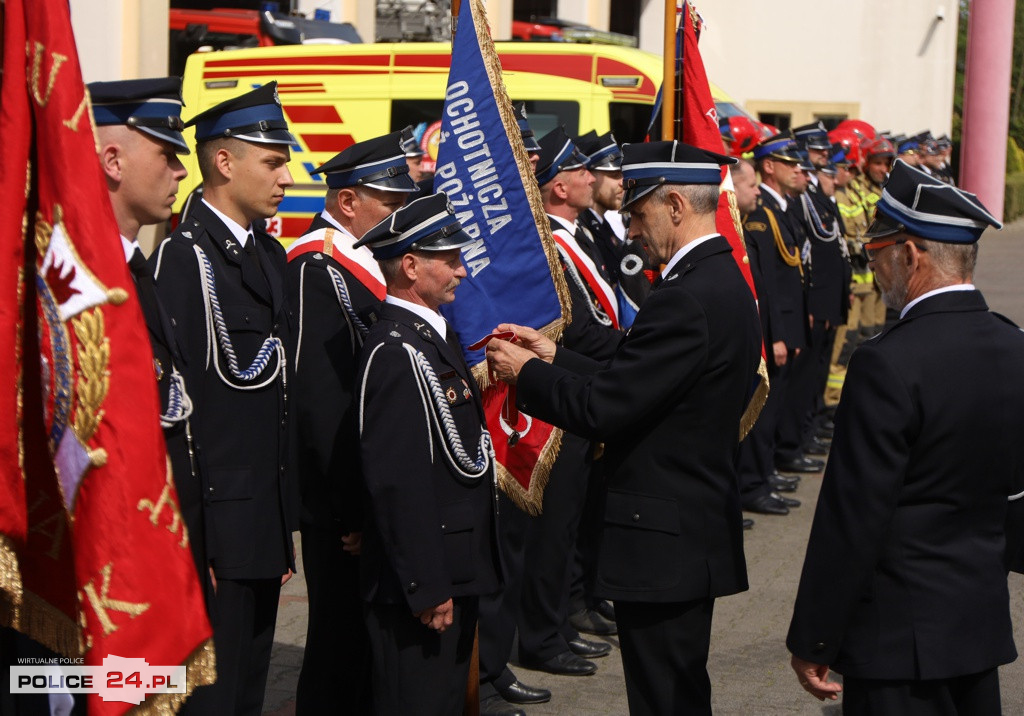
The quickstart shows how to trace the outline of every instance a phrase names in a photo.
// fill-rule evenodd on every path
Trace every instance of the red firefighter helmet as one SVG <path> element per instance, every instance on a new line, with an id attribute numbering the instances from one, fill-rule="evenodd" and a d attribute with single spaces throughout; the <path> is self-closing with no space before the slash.
<path id="1" fill-rule="evenodd" d="M 859 166 L 862 161 L 864 156 L 861 150 L 862 138 L 859 134 L 851 129 L 839 129 L 838 128 L 829 132 L 829 138 L 832 143 L 841 145 L 847 159 L 854 165 Z"/>
<path id="2" fill-rule="evenodd" d="M 861 148 L 865 158 L 870 159 L 877 156 L 881 156 L 896 157 L 896 152 L 893 143 L 888 139 L 884 137 L 879 137 L 873 140 L 866 141 Z"/>
<path id="3" fill-rule="evenodd" d="M 874 127 L 865 121 L 857 119 L 847 119 L 842 121 L 836 126 L 835 130 L 851 130 L 859 135 L 863 138 L 872 139 L 876 139 L 877 133 Z"/>
<path id="4" fill-rule="evenodd" d="M 728 141 L 728 152 L 730 156 L 739 157 L 748 152 L 752 151 L 754 147 L 761 139 L 761 132 L 755 122 L 748 117 L 741 115 L 737 115 L 728 118 L 727 122 L 722 124 L 721 129 L 723 137 Z"/>

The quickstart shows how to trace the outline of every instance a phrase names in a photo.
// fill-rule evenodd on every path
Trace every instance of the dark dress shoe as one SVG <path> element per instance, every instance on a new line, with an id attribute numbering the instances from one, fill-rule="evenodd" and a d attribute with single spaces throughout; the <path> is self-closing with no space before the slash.
<path id="1" fill-rule="evenodd" d="M 753 519 L 747 518 L 743 518 L 742 523 L 742 528 L 745 530 L 751 530 L 755 523 Z"/>
<path id="2" fill-rule="evenodd" d="M 616 622 L 614 607 L 610 601 L 602 600 L 592 607 L 592 610 L 597 612 L 603 617 L 610 622 Z"/>
<path id="3" fill-rule="evenodd" d="M 802 455 L 798 458 L 784 461 L 776 461 L 776 468 L 783 473 L 814 473 L 821 472 L 824 468 L 824 461 L 811 458 Z"/>
<path id="4" fill-rule="evenodd" d="M 526 716 L 526 712 L 505 701 L 499 694 L 495 694 L 480 700 L 480 716 Z"/>
<path id="5" fill-rule="evenodd" d="M 569 651 L 565 651 L 547 660 L 539 662 L 524 661 L 521 665 L 527 668 L 557 675 L 580 676 L 590 675 L 596 672 L 597 666 L 592 662 L 584 659 Z"/>
<path id="6" fill-rule="evenodd" d="M 798 500 L 793 498 L 789 498 L 775 492 L 771 492 L 770 496 L 784 505 L 788 508 L 799 507 L 802 503 Z"/>
<path id="7" fill-rule="evenodd" d="M 495 687 L 500 697 L 510 704 L 536 704 L 549 702 L 551 698 L 551 692 L 547 689 L 531 687 L 516 680 L 508 686 L 503 688 Z"/>
<path id="8" fill-rule="evenodd" d="M 614 635 L 618 632 L 614 621 L 610 621 L 597 611 L 592 609 L 583 609 L 569 615 L 569 621 L 570 625 L 579 632 L 600 636 Z"/>
<path id="9" fill-rule="evenodd" d="M 605 642 L 593 641 L 589 641 L 581 638 L 577 638 L 567 642 L 571 652 L 577 656 L 588 659 L 602 657 L 610 653 L 611 649 L 611 645 Z"/>
<path id="10" fill-rule="evenodd" d="M 797 488 L 798 484 L 796 481 L 790 481 L 784 478 L 780 475 L 772 475 L 767 479 L 767 483 L 771 490 L 775 492 L 785 493 L 786 492 L 795 492 Z"/>
<path id="11" fill-rule="evenodd" d="M 829 446 L 826 444 L 820 443 L 815 440 L 811 440 L 804 448 L 804 452 L 806 455 L 817 456 L 826 456 L 829 452 Z"/>
<path id="12" fill-rule="evenodd" d="M 797 487 L 801 480 L 801 476 L 797 474 L 791 475 L 783 475 L 776 470 L 773 470 L 769 477 L 770 480 L 791 484 Z"/>
<path id="13" fill-rule="evenodd" d="M 780 501 L 768 494 L 763 494 L 756 497 L 742 500 L 742 508 L 744 511 L 764 514 L 785 515 L 789 514 L 789 509 Z"/>

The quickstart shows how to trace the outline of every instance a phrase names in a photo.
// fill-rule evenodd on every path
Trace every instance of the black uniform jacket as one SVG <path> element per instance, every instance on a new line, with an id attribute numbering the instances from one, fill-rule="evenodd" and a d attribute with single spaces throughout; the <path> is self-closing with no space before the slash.
<path id="1" fill-rule="evenodd" d="M 293 567 L 291 531 L 297 528 L 297 495 L 291 480 L 288 447 L 288 425 L 283 375 L 258 390 L 244 390 L 226 385 L 215 368 L 213 349 L 225 380 L 241 386 L 261 383 L 276 368 L 278 357 L 272 357 L 267 372 L 249 384 L 233 379 L 215 334 L 211 352 L 198 259 L 193 247 L 201 247 L 212 267 L 218 304 L 241 371 L 248 368 L 267 336 L 277 335 L 290 347 L 292 325 L 284 290 L 285 251 L 277 241 L 259 230 L 254 233 L 260 267 L 239 245 L 230 231 L 205 204 L 198 202 L 188 217 L 151 257 L 158 293 L 172 323 L 177 341 L 188 362 L 187 389 L 199 421 L 193 433 L 200 463 L 205 499 L 207 551 L 218 578 L 247 579 L 276 577 Z"/>
<path id="2" fill-rule="evenodd" d="M 839 242 L 843 241 L 841 217 L 834 202 L 813 184 L 809 184 L 807 193 L 821 220 L 829 231 L 838 222 L 840 234 L 836 240 L 822 241 L 810 225 L 803 228 L 810 239 L 812 267 L 811 280 L 808 290 L 808 311 L 816 321 L 827 322 L 833 327 L 845 322 L 848 316 L 850 284 L 852 273 L 849 263 L 843 254 Z"/>
<path id="3" fill-rule="evenodd" d="M 1024 372 L 1024 333 L 989 311 L 979 291 L 940 293 L 914 306 L 905 318 L 854 351 L 835 421 L 835 435 L 814 519 L 787 644 L 794 655 L 856 677 L 879 679 L 939 679 L 979 672 L 1015 659 L 1004 556 L 1007 496 L 1024 489 Z"/>
<path id="4" fill-rule="evenodd" d="M 653 290 L 612 358 L 603 365 L 559 347 L 554 366 L 535 359 L 527 362 L 520 373 L 517 394 L 521 410 L 580 435 L 604 441 L 608 488 L 602 549 L 599 559 L 597 593 L 604 598 L 628 601 L 678 602 L 730 594 L 747 589 L 740 508 L 734 462 L 738 443 L 740 418 L 747 404 L 760 355 L 760 332 L 753 298 L 736 265 L 726 238 L 717 236 L 693 248 Z"/>
<path id="5" fill-rule="evenodd" d="M 744 225 L 746 241 L 757 249 L 749 252 L 751 260 L 757 262 L 756 269 L 761 278 L 760 284 L 765 295 L 761 308 L 765 315 L 765 346 L 770 355 L 772 343 L 783 341 L 790 350 L 806 347 L 808 339 L 808 327 L 805 297 L 800 268 L 786 264 L 777 245 L 775 234 L 775 226 L 788 252 L 799 254 L 801 248 L 786 216 L 772 196 L 763 191 L 756 210 L 748 216 Z"/>
<path id="6" fill-rule="evenodd" d="M 485 420 L 477 386 L 461 355 L 421 317 L 401 307 L 381 304 L 360 356 L 359 378 L 363 475 L 369 498 L 360 562 L 363 599 L 377 603 L 407 604 L 414 613 L 442 603 L 451 597 L 492 594 L 501 588 L 501 572 L 496 543 L 496 490 L 493 464 L 481 478 L 471 481 L 459 475 L 451 465 L 443 438 L 439 438 L 433 398 L 421 390 L 407 345 L 423 354 L 435 373 L 466 454 L 476 459 Z"/>
<path id="7" fill-rule="evenodd" d="M 301 324 L 296 331 L 295 376 L 292 402 L 297 423 L 296 440 L 298 475 L 302 506 L 300 523 L 344 534 L 362 527 L 362 496 L 358 476 L 360 468 L 357 412 L 354 399 L 358 352 L 362 342 L 360 327 L 340 304 L 329 266 L 343 277 L 354 311 L 365 329 L 370 323 L 365 313 L 381 304 L 376 296 L 337 260 L 321 252 L 307 252 L 292 258 L 286 267 L 289 303 L 297 313 Z M 318 213 L 307 233 L 334 227 Z M 353 240 L 338 230 L 334 242 Z"/>

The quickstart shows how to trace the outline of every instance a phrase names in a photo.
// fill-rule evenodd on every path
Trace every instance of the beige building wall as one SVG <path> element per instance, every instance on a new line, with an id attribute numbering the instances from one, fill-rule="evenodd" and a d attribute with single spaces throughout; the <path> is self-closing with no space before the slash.
<path id="1" fill-rule="evenodd" d="M 881 129 L 912 134 L 927 128 L 937 134 L 950 133 L 955 74 L 958 3 L 953 0 L 867 0 L 836 2 L 817 0 L 787 0 L 783 4 L 754 0 L 696 0 L 695 4 L 707 24 L 699 44 L 709 78 L 751 111 L 791 112 L 794 126 L 812 121 L 816 115 L 842 114 L 857 115 Z M 643 0 L 638 44 L 643 50 L 662 54 L 664 1 Z"/>
<path id="2" fill-rule="evenodd" d="M 609 30 L 610 8 L 610 0 L 558 0 L 557 9 L 557 17 L 563 20 L 576 22 L 590 26 L 596 29 L 605 31 Z"/>
<path id="3" fill-rule="evenodd" d="M 162 76 L 167 74 L 168 50 L 168 0 L 70 0 L 71 19 L 84 79 L 88 82 Z"/>

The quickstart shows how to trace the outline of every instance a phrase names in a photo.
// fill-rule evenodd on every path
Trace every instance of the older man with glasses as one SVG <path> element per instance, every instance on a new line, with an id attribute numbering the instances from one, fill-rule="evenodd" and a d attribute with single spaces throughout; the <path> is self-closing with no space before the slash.
<path id="1" fill-rule="evenodd" d="M 845 714 L 1000 714 L 998 666 L 1015 660 L 1006 576 L 1008 501 L 1024 492 L 1024 447 L 1018 437 L 1024 418 L 1024 333 L 1006 319 L 990 311 L 972 281 L 979 237 L 988 226 L 1001 226 L 976 198 L 898 160 L 883 190 L 865 246 L 886 304 L 900 315 L 897 323 L 858 348 L 851 359 L 842 400 L 837 410 L 835 435 L 821 490 L 787 642 L 800 685 L 818 699 L 836 699 L 843 690 Z M 830 667 L 843 675 L 843 686 L 826 680 Z"/>

